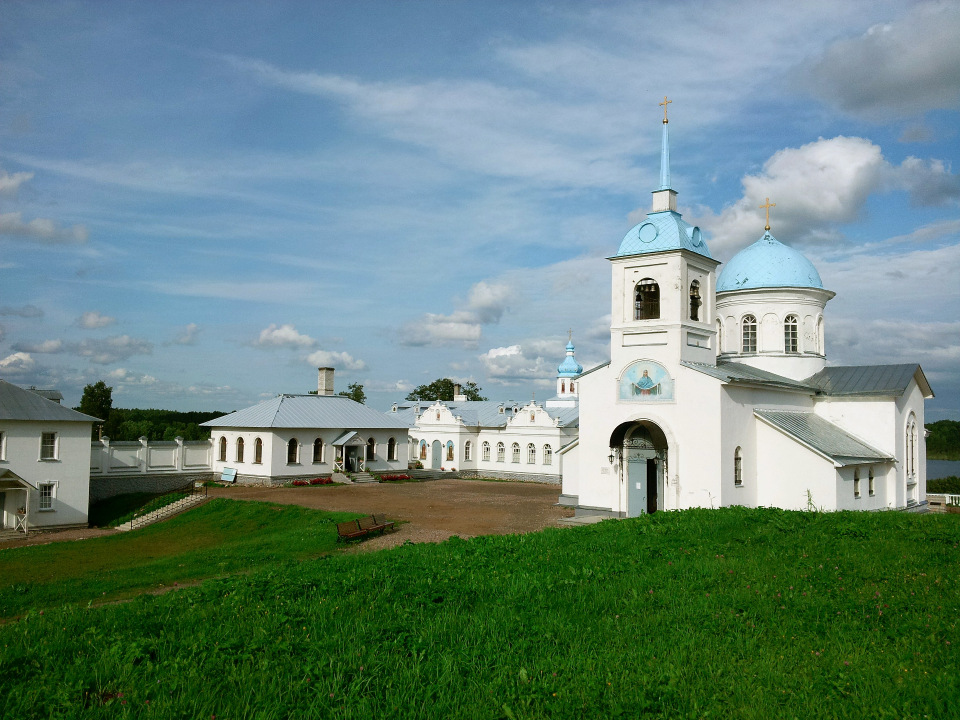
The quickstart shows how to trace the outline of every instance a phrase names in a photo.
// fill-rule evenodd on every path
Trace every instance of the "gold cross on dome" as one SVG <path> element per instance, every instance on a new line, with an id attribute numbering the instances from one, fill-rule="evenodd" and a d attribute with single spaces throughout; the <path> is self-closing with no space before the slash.
<path id="1" fill-rule="evenodd" d="M 659 105 L 664 107 L 664 116 L 663 123 L 666 124 L 668 123 L 667 114 L 667 109 L 668 104 L 672 103 L 673 101 L 668 100 L 665 94 L 663 103 L 662 101 Z"/>
<path id="2" fill-rule="evenodd" d="M 568 330 L 568 340 L 572 341 L 572 328 Z"/>
<path id="3" fill-rule="evenodd" d="M 766 199 L 766 204 L 758 207 L 766 210 L 766 219 L 765 230 L 768 231 L 771 229 L 769 219 L 769 207 L 775 207 L 777 203 L 770 203 L 768 196 Z"/>

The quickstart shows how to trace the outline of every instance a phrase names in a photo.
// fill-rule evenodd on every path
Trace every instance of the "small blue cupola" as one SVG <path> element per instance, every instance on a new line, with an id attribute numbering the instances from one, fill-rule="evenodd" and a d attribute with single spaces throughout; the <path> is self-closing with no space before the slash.
<path id="1" fill-rule="evenodd" d="M 572 330 L 571 336 L 566 346 L 566 356 L 557 369 L 557 398 L 574 398 L 578 397 L 578 385 L 577 378 L 583 371 L 583 367 L 575 360 L 575 347 L 572 341 Z"/>
<path id="2" fill-rule="evenodd" d="M 652 193 L 653 197 L 652 209 L 645 220 L 633 227 L 624 237 L 615 256 L 619 257 L 658 252 L 684 249 L 712 259 L 700 229 L 685 222 L 677 211 L 676 192 L 671 186 L 667 104 L 671 102 L 665 98 L 661 104 L 664 108 L 664 117 L 662 127 L 660 187 Z"/>

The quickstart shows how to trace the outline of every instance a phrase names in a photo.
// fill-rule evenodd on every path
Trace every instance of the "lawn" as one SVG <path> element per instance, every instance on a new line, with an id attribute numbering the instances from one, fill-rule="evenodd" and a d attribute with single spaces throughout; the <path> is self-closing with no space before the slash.
<path id="1" fill-rule="evenodd" d="M 288 561 L 313 558 L 336 547 L 336 523 L 357 517 L 348 513 L 329 513 L 293 506 L 214 499 L 188 512 L 136 531 L 76 542 L 54 543 L 0 551 L 0 618 L 16 615 L 30 609 L 39 610 L 66 603 L 84 603 L 129 597 L 141 592 Z"/>
<path id="2" fill-rule="evenodd" d="M 95 609 L 73 606 L 29 615 L 0 628 L 0 687 L 6 715 L 22 717 L 305 718 L 782 718 L 943 718 L 960 716 L 960 665 L 956 655 L 960 609 L 960 527 L 956 516 L 889 513 L 809 513 L 734 509 L 687 511 L 516 536 L 492 536 L 357 555 L 331 554 L 298 563 L 268 563 L 246 575 L 216 579 L 173 593 Z"/>

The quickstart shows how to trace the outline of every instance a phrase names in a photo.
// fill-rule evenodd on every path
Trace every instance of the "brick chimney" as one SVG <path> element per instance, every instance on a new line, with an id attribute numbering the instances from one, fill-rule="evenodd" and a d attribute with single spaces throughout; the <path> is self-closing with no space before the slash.
<path id="1" fill-rule="evenodd" d="M 318 395 L 334 395 L 334 368 L 328 367 L 318 368 Z"/>
<path id="2" fill-rule="evenodd" d="M 462 394 L 461 384 L 455 382 L 454 387 L 454 395 L 453 400 L 456 402 L 466 402 L 466 396 Z"/>

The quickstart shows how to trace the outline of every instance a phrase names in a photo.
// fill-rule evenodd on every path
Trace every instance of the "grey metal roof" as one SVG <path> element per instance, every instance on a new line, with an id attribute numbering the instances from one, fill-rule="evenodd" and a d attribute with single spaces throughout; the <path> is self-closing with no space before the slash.
<path id="1" fill-rule="evenodd" d="M 586 375 L 594 372 L 610 365 L 611 361 L 607 361 L 585 371 L 580 374 L 579 379 Z"/>
<path id="2" fill-rule="evenodd" d="M 29 390 L 47 399 L 58 403 L 58 404 L 62 402 L 64 398 L 61 392 L 55 389 L 39 389 L 34 387 L 30 387 Z"/>
<path id="3" fill-rule="evenodd" d="M 800 441 L 827 456 L 841 466 L 861 463 L 894 461 L 894 458 L 854 437 L 838 426 L 811 412 L 762 410 L 757 408 L 755 415 Z"/>
<path id="4" fill-rule="evenodd" d="M 681 365 L 714 377 L 729 383 L 742 383 L 766 385 L 809 392 L 814 392 L 815 388 L 804 382 L 797 381 L 741 363 L 725 361 L 718 361 L 717 365 L 712 365 L 687 361 L 681 361 Z"/>
<path id="5" fill-rule="evenodd" d="M 314 429 L 326 428 L 349 429 L 374 428 L 391 429 L 404 429 L 408 427 L 404 422 L 346 397 L 334 395 L 281 395 L 256 405 L 201 423 L 204 427 Z"/>
<path id="6" fill-rule="evenodd" d="M 470 427 L 505 427 L 514 416 L 513 407 L 523 409 L 530 401 L 505 400 L 501 401 L 439 401 L 456 416 L 460 416 L 464 425 Z M 421 413 L 438 401 L 406 401 L 397 405 L 397 412 L 386 412 L 388 416 L 397 418 L 404 422 L 406 427 L 414 427 L 417 421 L 416 408 L 418 404 Z M 552 419 L 560 418 L 560 427 L 578 427 L 579 417 L 579 407 L 571 407 L 551 408 L 541 407 Z M 502 406 L 503 412 L 499 412 Z"/>
<path id="7" fill-rule="evenodd" d="M 0 420 L 48 421 L 63 422 L 95 422 L 99 419 L 84 414 L 47 399 L 33 391 L 24 389 L 0 379 Z"/>
<path id="8" fill-rule="evenodd" d="M 893 365 L 843 366 L 827 367 L 804 381 L 822 393 L 833 396 L 850 395 L 863 395 L 900 396 L 905 392 L 911 380 L 915 379 L 925 397 L 934 397 L 931 389 L 918 363 Z"/>

